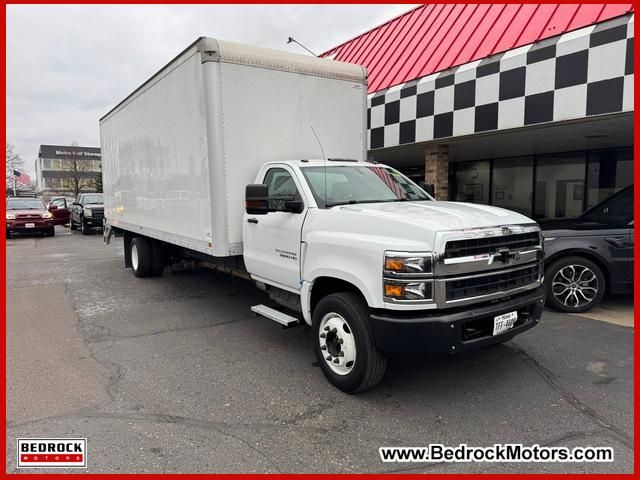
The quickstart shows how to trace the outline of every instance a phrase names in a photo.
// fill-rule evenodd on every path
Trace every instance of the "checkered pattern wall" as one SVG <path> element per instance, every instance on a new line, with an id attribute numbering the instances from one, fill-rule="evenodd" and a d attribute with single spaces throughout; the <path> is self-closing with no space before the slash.
<path id="1" fill-rule="evenodd" d="M 633 34 L 634 16 L 631 14 L 522 47 L 374 93 L 368 97 L 369 149 L 382 148 L 449 137 L 579 118 L 588 116 L 633 110 Z"/>

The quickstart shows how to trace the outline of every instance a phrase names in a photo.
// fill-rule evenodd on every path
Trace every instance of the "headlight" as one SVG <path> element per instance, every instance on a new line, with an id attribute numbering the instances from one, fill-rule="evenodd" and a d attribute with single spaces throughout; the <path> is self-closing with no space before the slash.
<path id="1" fill-rule="evenodd" d="M 384 297 L 392 300 L 408 301 L 413 300 L 428 300 L 432 299 L 432 282 L 414 282 L 402 283 L 384 279 Z"/>
<path id="2" fill-rule="evenodd" d="M 46 212 L 42 214 L 42 218 L 44 219 L 48 219 L 53 218 L 53 216 L 50 212 Z"/>
<path id="3" fill-rule="evenodd" d="M 384 259 L 384 271 L 385 275 L 396 276 L 416 276 L 432 273 L 432 256 L 431 252 L 421 252 L 417 253 L 409 252 L 400 252 L 386 251 Z"/>
<path id="4" fill-rule="evenodd" d="M 6 213 L 6 220 L 12 220 L 16 218 L 15 214 L 10 213 Z"/>
<path id="5" fill-rule="evenodd" d="M 92 210 L 89 208 L 84 208 L 83 211 L 84 216 L 87 217 L 92 217 Z"/>

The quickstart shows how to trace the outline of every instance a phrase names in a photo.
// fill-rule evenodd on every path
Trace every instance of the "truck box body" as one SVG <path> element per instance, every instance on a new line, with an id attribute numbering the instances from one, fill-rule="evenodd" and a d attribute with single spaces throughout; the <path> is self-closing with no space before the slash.
<path id="1" fill-rule="evenodd" d="M 100 120 L 100 126 L 105 198 L 105 217 L 114 226 L 214 256 L 238 255 L 242 253 L 242 222 L 245 186 L 253 181 L 257 170 L 266 162 L 287 159 L 321 158 L 326 151 L 337 157 L 363 160 L 366 153 L 366 72 L 360 66 L 205 38 L 200 38 Z"/>
<path id="2" fill-rule="evenodd" d="M 114 234 L 123 234 L 124 263 L 138 277 L 163 275 L 165 267 L 188 259 L 194 265 L 250 278 L 265 294 L 266 304 L 253 305 L 250 310 L 286 327 L 305 322 L 311 327 L 315 356 L 328 381 L 350 394 L 374 386 L 384 375 L 387 352 L 461 352 L 506 341 L 539 324 L 547 290 L 543 283 L 543 245 L 539 226 L 526 216 L 493 206 L 435 200 L 398 170 L 366 159 L 366 73 L 361 66 L 201 38 L 100 120 L 105 196 L 105 242 Z M 77 220 L 84 226 L 88 218 Z"/>

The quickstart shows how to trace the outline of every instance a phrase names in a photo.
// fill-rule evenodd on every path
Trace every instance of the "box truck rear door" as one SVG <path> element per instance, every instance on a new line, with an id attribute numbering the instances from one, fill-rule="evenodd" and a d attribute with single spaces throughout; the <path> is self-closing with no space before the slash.
<path id="1" fill-rule="evenodd" d="M 300 289 L 300 258 L 301 232 L 306 210 L 306 203 L 293 172 L 287 167 L 279 166 L 267 170 L 263 182 L 268 187 L 270 212 L 263 215 L 244 214 L 243 233 L 244 259 L 247 269 L 251 274 L 294 289 Z M 300 208 L 291 208 L 295 204 Z"/>

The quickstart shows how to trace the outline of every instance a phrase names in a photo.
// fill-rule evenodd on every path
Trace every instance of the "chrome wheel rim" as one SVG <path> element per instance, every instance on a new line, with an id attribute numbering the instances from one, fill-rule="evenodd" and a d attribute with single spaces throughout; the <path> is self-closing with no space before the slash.
<path id="1" fill-rule="evenodd" d="M 134 243 L 131 248 L 131 263 L 134 270 L 138 270 L 138 260 L 139 262 L 138 255 L 137 247 Z"/>
<path id="2" fill-rule="evenodd" d="M 325 362 L 333 372 L 339 375 L 347 375 L 353 370 L 356 358 L 356 346 L 353 332 L 347 321 L 338 313 L 332 312 L 327 314 L 321 319 L 318 338 L 322 355 Z"/>
<path id="3" fill-rule="evenodd" d="M 577 308 L 585 306 L 593 302 L 598 292 L 598 280 L 596 274 L 589 268 L 583 265 L 573 264 L 561 268 L 554 276 L 552 280 L 552 293 L 557 300 L 566 307 L 573 308 Z"/>

